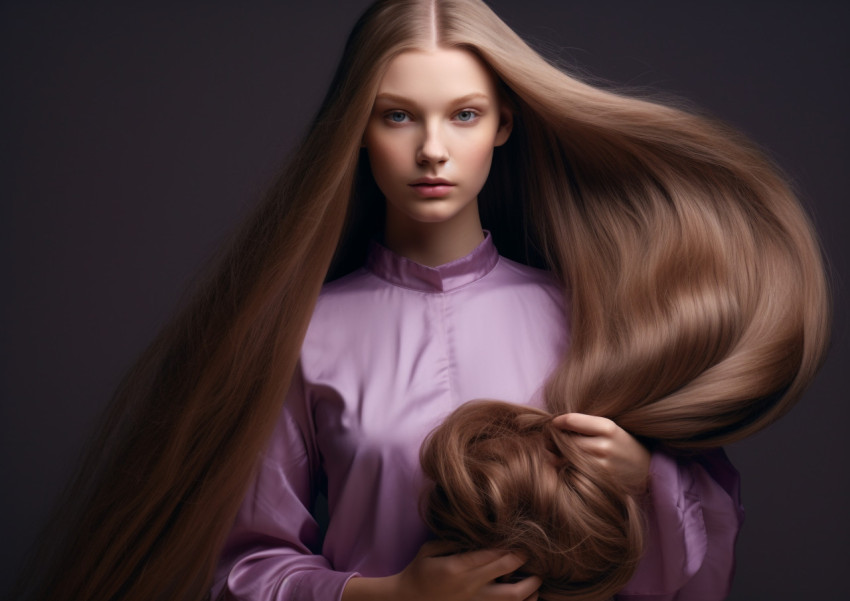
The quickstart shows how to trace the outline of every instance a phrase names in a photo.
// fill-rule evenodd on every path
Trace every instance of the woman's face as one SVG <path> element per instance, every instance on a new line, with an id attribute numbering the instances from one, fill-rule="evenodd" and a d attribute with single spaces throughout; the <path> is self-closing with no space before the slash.
<path id="1" fill-rule="evenodd" d="M 507 140 L 511 127 L 511 114 L 500 106 L 493 78 L 477 57 L 468 51 L 457 49 L 436 49 L 427 51 L 408 51 L 394 57 L 382 79 L 362 142 L 367 150 L 374 178 L 386 198 L 388 213 L 396 213 L 394 217 L 424 223 L 446 222 L 472 210 L 477 211 L 477 196 L 488 176 L 494 148 Z"/>

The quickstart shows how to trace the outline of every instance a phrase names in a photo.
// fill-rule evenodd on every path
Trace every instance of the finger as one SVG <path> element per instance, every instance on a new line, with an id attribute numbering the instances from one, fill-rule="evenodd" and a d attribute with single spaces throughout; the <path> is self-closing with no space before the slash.
<path id="1" fill-rule="evenodd" d="M 487 582 L 493 581 L 498 578 L 512 573 L 521 567 L 526 562 L 523 558 L 513 553 L 503 553 L 501 556 L 485 564 L 479 566 L 470 573 L 470 577 L 483 584 Z"/>
<path id="2" fill-rule="evenodd" d="M 601 436 L 583 436 L 575 438 L 575 442 L 579 449 L 585 453 L 599 459 L 608 459 L 612 458 L 616 450 L 616 446 L 612 438 Z"/>
<path id="3" fill-rule="evenodd" d="M 613 436 L 619 428 L 612 420 L 602 417 L 578 413 L 568 413 L 557 416 L 553 419 L 553 425 L 561 429 L 575 432 L 589 436 Z"/>
<path id="4" fill-rule="evenodd" d="M 537 591 L 542 583 L 542 580 L 536 576 L 532 576 L 511 584 L 496 583 L 489 585 L 486 589 L 486 598 L 501 601 L 523 601 L 537 598 Z"/>
<path id="5" fill-rule="evenodd" d="M 488 573 L 492 570 L 499 569 L 495 566 L 512 565 L 518 561 L 518 565 L 506 571 L 505 573 L 512 572 L 524 562 L 514 555 L 504 550 L 485 549 L 462 553 L 452 556 L 458 561 L 462 563 L 464 569 L 471 571 L 483 570 Z M 486 579 L 488 580 L 496 578 L 499 575 Z"/>

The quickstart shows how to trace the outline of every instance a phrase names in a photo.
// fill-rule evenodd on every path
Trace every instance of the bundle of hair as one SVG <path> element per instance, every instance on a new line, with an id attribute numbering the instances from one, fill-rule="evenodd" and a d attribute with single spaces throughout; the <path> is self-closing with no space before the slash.
<path id="1" fill-rule="evenodd" d="M 423 498 L 423 518 L 438 538 L 453 544 L 456 552 L 484 549 L 507 549 L 527 559 L 520 573 L 541 576 L 540 598 L 548 600 L 575 599 L 606 599 L 623 587 L 635 569 L 642 550 L 643 533 L 639 503 L 610 478 L 599 477 L 598 468 L 574 450 L 572 435 L 552 426 L 552 415 L 530 407 L 500 402 L 469 402 L 457 410 L 431 435 L 422 449 L 421 460 L 425 475 L 434 482 Z"/>

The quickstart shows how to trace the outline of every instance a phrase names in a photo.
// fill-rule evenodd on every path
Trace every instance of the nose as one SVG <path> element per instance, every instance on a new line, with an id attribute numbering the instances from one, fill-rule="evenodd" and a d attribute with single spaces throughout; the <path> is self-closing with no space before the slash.
<path id="1" fill-rule="evenodd" d="M 423 134 L 423 138 L 417 150 L 416 162 L 421 165 L 434 164 L 441 164 L 446 162 L 449 158 L 448 150 L 438 125 L 435 124 L 426 126 Z"/>

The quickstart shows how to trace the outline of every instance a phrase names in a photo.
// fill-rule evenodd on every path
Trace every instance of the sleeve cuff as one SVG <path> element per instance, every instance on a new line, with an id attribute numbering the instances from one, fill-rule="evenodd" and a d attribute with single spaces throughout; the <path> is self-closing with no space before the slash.
<path id="1" fill-rule="evenodd" d="M 697 486 L 691 471 L 683 467 L 672 457 L 656 450 L 651 457 L 649 489 L 644 503 L 646 522 L 645 552 L 633 577 L 622 591 L 621 595 L 666 595 L 679 590 L 699 569 L 705 557 L 707 545 L 707 536 Z"/>
<path id="2" fill-rule="evenodd" d="M 351 577 L 360 576 L 355 572 L 339 572 L 331 570 L 309 570 L 295 576 L 291 598 L 298 601 L 341 601 L 342 593 L 346 584 Z"/>
<path id="3" fill-rule="evenodd" d="M 676 600 L 711 601 L 724 599 L 728 593 L 734 571 L 734 544 L 744 516 L 739 494 L 739 476 L 721 448 L 701 453 L 693 458 L 677 459 L 662 452 L 653 453 L 650 468 L 650 482 L 645 507 L 647 527 L 645 553 L 632 579 L 617 596 L 617 600 L 663 601 Z"/>

